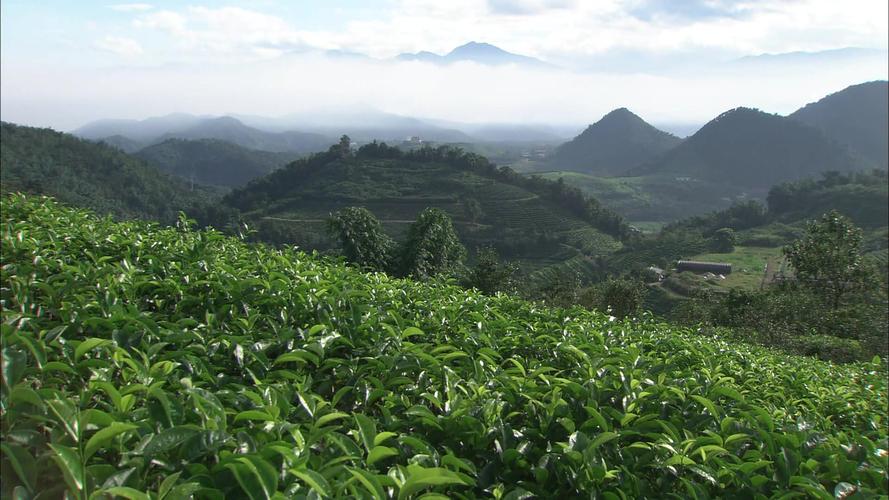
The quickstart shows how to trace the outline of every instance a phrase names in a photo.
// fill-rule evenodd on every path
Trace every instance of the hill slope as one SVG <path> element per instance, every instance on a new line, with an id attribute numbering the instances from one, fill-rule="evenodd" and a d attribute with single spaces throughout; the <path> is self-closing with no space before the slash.
<path id="1" fill-rule="evenodd" d="M 73 131 L 73 135 L 93 140 L 97 140 L 118 135 L 139 143 L 146 144 L 154 140 L 164 134 L 183 130 L 198 124 L 204 118 L 184 113 L 175 113 L 141 120 L 113 119 L 107 119 L 91 122 Z"/>
<path id="2" fill-rule="evenodd" d="M 868 167 L 865 163 L 851 155 L 846 148 L 830 140 L 820 131 L 791 119 L 747 108 L 737 108 L 726 112 L 708 123 L 696 133 L 658 159 L 631 170 L 629 175 L 668 174 L 735 185 L 739 187 L 764 191 L 778 183 L 816 175 L 824 170 L 847 171 Z"/>
<path id="3" fill-rule="evenodd" d="M 2 123 L 0 127 L 0 172 L 3 192 L 20 191 L 53 196 L 64 202 L 123 217 L 137 217 L 171 222 L 176 220 L 178 211 L 183 210 L 193 215 L 199 212 L 218 195 L 202 187 L 192 192 L 182 180 L 167 175 L 141 160 L 134 158 L 111 146 L 94 143 L 48 129 L 41 129 Z"/>
<path id="4" fill-rule="evenodd" d="M 597 122 L 591 125 L 574 139 L 560 146 L 548 162 L 555 168 L 609 176 L 620 175 L 628 170 L 654 158 L 681 143 L 679 138 L 655 128 L 625 108 L 620 108 L 609 113 Z"/>
<path id="5" fill-rule="evenodd" d="M 177 131 L 164 134 L 154 141 L 157 142 L 172 138 L 195 140 L 204 139 L 216 139 L 233 143 L 249 149 L 277 152 L 306 153 L 323 150 L 331 143 L 330 139 L 320 134 L 293 131 L 275 132 L 268 132 L 247 126 L 235 118 L 227 117 L 222 117 L 203 120 L 193 126 Z"/>
<path id="6" fill-rule="evenodd" d="M 260 224 L 260 237 L 275 234 L 272 240 L 296 242 L 303 246 L 321 248 L 331 245 L 324 233 L 324 222 L 330 213 L 348 206 L 365 206 L 381 219 L 390 233 L 398 237 L 425 207 L 436 207 L 449 212 L 462 239 L 470 247 L 492 243 L 506 256 L 536 267 L 559 262 L 578 255 L 594 256 L 609 253 L 620 246 L 615 238 L 627 230 L 618 216 L 562 184 L 541 179 L 526 179 L 508 170 L 499 170 L 482 157 L 451 148 L 423 149 L 406 153 L 394 148 L 370 146 L 361 148 L 356 156 L 345 158 L 331 152 L 294 163 L 229 194 L 225 202 L 264 224 L 268 231 L 265 235 Z"/>
<path id="7" fill-rule="evenodd" d="M 852 150 L 867 159 L 874 162 L 875 166 L 886 169 L 889 164 L 889 81 L 874 81 L 851 86 L 843 90 L 827 96 L 817 102 L 809 104 L 793 113 L 789 117 L 820 129 L 827 135 L 837 141 L 848 146 Z"/>
<path id="8" fill-rule="evenodd" d="M 191 180 L 200 184 L 235 187 L 246 185 L 251 180 L 266 174 L 296 159 L 297 155 L 293 153 L 276 153 L 248 149 L 225 141 L 214 139 L 188 140 L 170 139 L 160 143 L 147 147 L 137 152 L 134 156 L 138 157 L 166 172 Z"/>
<path id="9" fill-rule="evenodd" d="M 159 143 L 172 138 L 193 140 L 206 139 L 217 139 L 233 143 L 246 148 L 274 152 L 288 152 L 301 154 L 324 150 L 330 143 L 332 139 L 320 134 L 292 130 L 276 131 L 268 131 L 248 126 L 237 119 L 229 116 L 207 118 L 184 114 L 173 114 L 160 117 L 154 117 L 143 120 L 102 120 L 90 123 L 74 131 L 76 136 L 94 140 L 103 140 L 112 144 L 127 146 L 123 149 L 131 149 L 138 145 L 142 146 Z"/>
<path id="10" fill-rule="evenodd" d="M 422 493 L 471 498 L 490 496 L 575 498 L 602 491 L 604 497 L 768 498 L 788 494 L 829 498 L 834 491 L 876 496 L 885 491 L 887 388 L 885 372 L 873 363 L 839 366 L 703 337 L 687 330 L 645 320 L 621 322 L 581 309 L 549 309 L 505 295 L 490 297 L 448 286 L 419 284 L 366 273 L 299 252 L 251 246 L 215 233 L 165 229 L 134 222 L 115 224 L 38 199 L 3 198 L 2 213 L 4 362 L 3 427 L 4 465 L 3 498 L 26 493 L 39 497 L 136 496 L 134 491 L 181 498 L 197 491 L 214 498 L 266 497 L 411 498 Z M 131 456 L 124 489 L 118 483 L 121 456 Z"/>

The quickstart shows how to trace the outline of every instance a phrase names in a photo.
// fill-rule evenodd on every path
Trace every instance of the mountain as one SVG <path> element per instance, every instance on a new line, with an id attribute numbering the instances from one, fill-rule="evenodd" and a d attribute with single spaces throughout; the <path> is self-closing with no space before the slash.
<path id="1" fill-rule="evenodd" d="M 867 164 L 854 156 L 843 146 L 827 138 L 821 131 L 791 119 L 748 108 L 736 108 L 720 115 L 683 142 L 657 159 L 630 170 L 629 175 L 671 174 L 683 180 L 705 180 L 763 191 L 778 183 L 813 176 L 828 170 L 845 171 L 866 168 Z"/>
<path id="2" fill-rule="evenodd" d="M 625 234 L 626 228 L 620 217 L 563 184 L 536 178 L 525 178 L 506 169 L 501 170 L 481 156 L 467 153 L 455 148 L 423 149 L 404 152 L 396 148 L 370 144 L 346 158 L 332 151 L 296 161 L 227 195 L 223 202 L 249 216 L 261 239 L 279 243 L 296 244 L 304 248 L 325 249 L 333 245 L 326 231 L 326 221 L 331 213 L 350 206 L 365 207 L 375 214 L 392 236 L 400 236 L 424 208 L 437 207 L 449 213 L 462 240 L 470 249 L 484 245 L 494 245 L 504 257 L 520 262 L 526 270 L 537 270 L 573 260 L 578 272 L 594 272 L 594 261 L 589 257 L 610 253 L 621 246 L 617 238 Z"/>
<path id="3" fill-rule="evenodd" d="M 100 120 L 89 123 L 73 131 L 73 135 L 88 139 L 96 140 L 108 138 L 115 136 L 121 136 L 130 140 L 147 144 L 161 135 L 187 129 L 196 125 L 204 118 L 184 113 L 175 113 L 158 117 L 151 117 L 143 120 L 109 119 Z"/>
<path id="4" fill-rule="evenodd" d="M 185 140 L 181 139 L 169 139 L 163 142 L 142 149 L 134 155 L 166 172 L 191 180 L 200 184 L 234 187 L 243 186 L 253 179 L 266 174 L 296 159 L 298 155 L 294 153 L 278 153 L 248 149 L 232 143 L 216 139 Z"/>
<path id="5" fill-rule="evenodd" d="M 119 146 L 126 151 L 128 148 L 159 143 L 172 138 L 193 140 L 204 139 L 217 139 L 233 143 L 249 149 L 277 152 L 304 153 L 322 151 L 334 140 L 318 133 L 299 132 L 294 130 L 267 131 L 248 126 L 232 116 L 212 117 L 200 117 L 184 114 L 173 114 L 160 117 L 154 117 L 143 120 L 102 120 L 90 123 L 74 131 L 73 134 L 87 139 L 100 140 Z"/>
<path id="6" fill-rule="evenodd" d="M 884 50 L 855 47 L 838 48 L 811 52 L 800 51 L 771 54 L 762 54 L 742 57 L 730 62 L 734 64 L 748 66 L 759 65 L 763 66 L 768 65 L 776 66 L 801 65 L 848 64 L 867 59 L 885 59 L 888 53 Z"/>
<path id="7" fill-rule="evenodd" d="M 473 41 L 455 48 L 446 55 L 440 55 L 426 51 L 414 53 L 402 53 L 395 58 L 402 61 L 419 61 L 445 65 L 463 61 L 467 61 L 485 65 L 494 66 L 513 64 L 526 67 L 547 68 L 553 68 L 550 64 L 535 58 L 509 52 L 490 44 Z"/>
<path id="8" fill-rule="evenodd" d="M 559 147 L 550 159 L 550 164 L 556 168 L 609 176 L 621 175 L 630 169 L 654 158 L 679 144 L 682 140 L 652 126 L 626 108 L 619 108 L 609 113 L 597 122 L 591 125 L 577 137 Z"/>
<path id="9" fill-rule="evenodd" d="M 146 144 L 118 134 L 97 139 L 97 142 L 102 142 L 106 144 L 117 148 L 127 153 L 133 153 L 143 148 Z"/>
<path id="10" fill-rule="evenodd" d="M 180 179 L 170 176 L 114 147 L 85 140 L 48 129 L 33 128 L 4 123 L 0 127 L 0 182 L 3 192 L 19 191 L 52 196 L 66 203 L 125 218 L 137 217 L 170 223 L 176 220 L 178 212 L 182 210 L 193 216 L 203 211 L 218 195 L 213 191 L 199 187 L 193 191 Z"/>
<path id="11" fill-rule="evenodd" d="M 202 139 L 216 139 L 233 143 L 246 148 L 265 151 L 278 152 L 305 153 L 319 151 L 327 148 L 331 144 L 331 139 L 319 134 L 293 131 L 275 132 L 268 132 L 245 125 L 237 119 L 229 116 L 224 116 L 219 118 L 205 119 L 190 127 L 179 131 L 164 134 L 154 141 L 161 142 L 171 138 L 195 140 Z"/>
<path id="12" fill-rule="evenodd" d="M 829 95 L 816 102 L 809 104 L 788 116 L 793 119 L 820 129 L 829 137 L 847 146 L 852 150 L 881 168 L 889 168 L 889 81 L 874 81 L 851 86 L 841 91 Z"/>

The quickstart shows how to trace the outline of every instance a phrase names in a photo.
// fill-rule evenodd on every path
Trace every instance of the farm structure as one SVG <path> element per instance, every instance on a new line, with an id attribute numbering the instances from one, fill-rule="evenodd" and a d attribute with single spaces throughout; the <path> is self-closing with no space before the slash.
<path id="1" fill-rule="evenodd" d="M 689 271 L 695 273 L 710 273 L 726 275 L 731 273 L 732 269 L 732 265 L 728 263 L 705 262 L 701 261 L 679 260 L 677 263 L 677 272 Z"/>

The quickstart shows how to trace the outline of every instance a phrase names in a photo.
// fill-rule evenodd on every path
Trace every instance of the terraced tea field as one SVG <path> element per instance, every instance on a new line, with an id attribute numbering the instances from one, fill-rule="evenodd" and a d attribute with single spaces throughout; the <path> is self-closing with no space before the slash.
<path id="1" fill-rule="evenodd" d="M 447 285 L 418 283 L 368 273 L 301 252 L 251 245 L 215 232 L 161 227 L 141 222 L 116 223 L 39 198 L 11 196 L 2 201 L 2 386 L 2 498 L 128 498 L 132 499 L 437 498 L 873 498 L 887 495 L 887 374 L 884 360 L 841 366 L 706 337 L 644 317 L 624 322 L 584 309 L 550 309 L 509 296 L 488 297 Z"/>
<path id="2" fill-rule="evenodd" d="M 365 207 L 382 221 L 386 231 L 395 238 L 402 237 L 410 224 L 424 208 L 431 206 L 445 210 L 452 219 L 462 241 L 470 249 L 483 245 L 496 245 L 505 257 L 520 262 L 528 273 L 549 266 L 555 256 L 567 252 L 567 258 L 610 254 L 621 247 L 621 243 L 564 208 L 524 188 L 486 177 L 474 172 L 456 169 L 444 163 L 411 161 L 396 159 L 353 159 L 333 162 L 308 173 L 282 196 L 259 209 L 248 212 L 246 217 L 259 221 L 274 221 L 292 234 L 293 242 L 305 248 L 326 248 L 333 244 L 325 232 L 325 219 L 332 213 L 349 206 Z"/>

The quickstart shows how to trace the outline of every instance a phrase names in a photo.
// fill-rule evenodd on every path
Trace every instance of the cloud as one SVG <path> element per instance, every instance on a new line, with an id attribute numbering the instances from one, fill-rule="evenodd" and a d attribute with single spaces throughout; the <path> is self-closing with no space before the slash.
<path id="1" fill-rule="evenodd" d="M 567 9 L 575 6 L 577 0 L 487 0 L 487 5 L 490 12 L 494 14 L 515 15 L 524 15 L 539 14 L 546 11 L 556 9 Z"/>
<path id="2" fill-rule="evenodd" d="M 144 52 L 142 46 L 136 41 L 130 38 L 111 36 L 106 36 L 106 37 L 94 43 L 94 47 L 123 56 L 129 57 L 141 55 Z"/>
<path id="3" fill-rule="evenodd" d="M 212 8 L 199 6 L 192 6 L 180 12 L 166 10 L 149 13 L 139 17 L 134 22 L 134 27 L 161 31 L 172 36 L 182 49 L 197 51 L 200 58 L 215 57 L 224 59 L 254 56 L 261 59 L 278 56 L 287 51 L 306 49 L 312 46 L 305 41 L 304 35 L 279 17 L 237 7 Z M 187 52 L 179 55 L 187 57 Z"/>
<path id="4" fill-rule="evenodd" d="M 776 0 L 599 0 L 590 3 L 573 0 L 410 0 L 393 0 L 391 7 L 377 11 L 372 17 L 345 22 L 336 29 L 310 29 L 299 25 L 300 19 L 287 19 L 247 8 L 195 6 L 150 12 L 137 17 L 136 27 L 158 30 L 170 35 L 180 50 L 172 55 L 180 60 L 208 58 L 246 60 L 275 57 L 291 51 L 336 50 L 365 54 L 378 58 L 388 58 L 404 52 L 430 51 L 442 54 L 471 40 L 488 42 L 514 52 L 579 69 L 583 61 L 609 53 L 639 53 L 660 57 L 671 54 L 706 57 L 716 61 L 752 54 L 823 50 L 844 47 L 886 47 L 888 3 L 869 0 Z M 620 70 L 618 63 L 610 69 Z"/>
<path id="5" fill-rule="evenodd" d="M 118 4 L 110 5 L 109 8 L 116 11 L 123 12 L 136 12 L 147 11 L 153 9 L 153 5 L 145 3 L 128 3 L 126 4 Z"/>
<path id="6" fill-rule="evenodd" d="M 784 114 L 854 83 L 885 78 L 888 73 L 886 54 L 881 53 L 878 64 L 843 61 L 834 63 L 752 69 L 728 64 L 716 69 L 703 65 L 675 75 L 587 73 L 524 70 L 516 66 L 492 67 L 463 62 L 447 66 L 329 58 L 311 54 L 290 55 L 272 60 L 243 63 L 105 69 L 99 78 L 94 70 L 39 66 L 27 61 L 5 62 L 0 95 L 3 120 L 70 129 L 99 118 L 142 118 L 174 112 L 217 115 L 229 113 L 276 116 L 312 109 L 331 109 L 361 103 L 402 115 L 465 122 L 540 123 L 580 125 L 594 122 L 613 108 L 626 107 L 653 123 L 702 123 L 736 106 L 748 106 Z"/>

